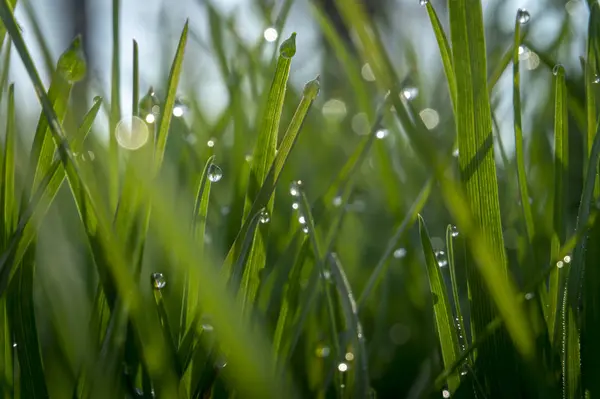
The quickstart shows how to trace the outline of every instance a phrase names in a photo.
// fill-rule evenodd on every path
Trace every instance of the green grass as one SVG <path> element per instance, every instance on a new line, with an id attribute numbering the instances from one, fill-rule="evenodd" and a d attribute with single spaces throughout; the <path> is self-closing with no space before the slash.
<path id="1" fill-rule="evenodd" d="M 420 27 L 435 48 L 437 68 L 425 68 L 414 36 L 394 34 L 394 27 L 371 18 L 362 2 L 335 0 L 340 15 L 334 20 L 320 2 L 309 3 L 309 14 L 323 39 L 317 47 L 301 45 L 305 32 L 282 35 L 295 15 L 293 0 L 275 6 L 256 1 L 257 16 L 280 34 L 274 43 L 246 40 L 235 19 L 210 2 L 198 8 L 207 14 L 209 38 L 199 35 L 193 19 L 179 27 L 177 46 L 163 49 L 169 58 L 151 66 L 142 63 L 143 43 L 123 37 L 121 28 L 128 19 L 119 0 L 112 0 L 110 98 L 95 97 L 84 114 L 75 88 L 89 72 L 79 35 L 55 61 L 34 2 L 1 1 L 0 6 L 0 132 L 0 398 L 389 398 L 404 397 L 517 398 L 594 398 L 600 396 L 600 272 L 599 176 L 600 146 L 597 104 L 600 46 L 600 5 L 591 0 L 585 58 L 565 59 L 578 46 L 569 36 L 569 20 L 555 27 L 559 35 L 549 46 L 536 46 L 535 16 L 513 9 L 514 31 L 509 35 L 489 34 L 480 0 L 453 0 L 445 8 L 433 1 L 414 11 L 430 23 Z M 218 77 L 199 75 L 201 82 L 219 78 L 228 93 L 226 105 L 216 115 L 196 91 L 198 62 L 190 54 L 199 49 L 214 60 Z M 28 132 L 17 94 L 20 86 L 33 86 L 40 107 L 36 128 Z M 132 115 L 124 115 L 120 49 L 132 46 Z M 144 144 L 133 151 L 115 134 L 119 122 L 135 122 Z M 298 88 L 294 78 L 317 53 L 324 61 L 317 77 Z M 12 9 L 22 7 L 34 30 L 25 39 Z M 12 82 L 11 56 L 20 59 L 30 80 Z M 163 69 L 165 79 L 142 87 L 149 67 Z M 509 97 L 511 120 L 507 120 L 496 98 Z M 108 136 L 96 122 L 102 108 L 108 117 Z M 44 65 L 35 64 L 31 49 L 40 48 Z M 336 24 L 352 27 L 350 42 Z M 514 136 L 514 154 L 504 144 L 507 136 Z M 50 71 L 49 85 L 45 86 L 40 70 Z M 512 76 L 509 88 L 502 76 Z"/>

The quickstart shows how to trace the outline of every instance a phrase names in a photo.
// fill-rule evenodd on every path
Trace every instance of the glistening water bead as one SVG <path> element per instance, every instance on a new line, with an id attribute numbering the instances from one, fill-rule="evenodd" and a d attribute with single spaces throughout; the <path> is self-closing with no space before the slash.
<path id="1" fill-rule="evenodd" d="M 207 176 L 209 180 L 210 181 L 214 183 L 219 181 L 222 179 L 223 173 L 221 169 L 218 165 L 214 164 L 211 164 L 208 169 L 208 173 Z"/>
<path id="2" fill-rule="evenodd" d="M 149 135 L 149 130 L 147 125 L 141 118 L 134 116 L 123 118 L 117 125 L 115 131 L 115 136 L 119 145 L 124 148 L 130 150 L 136 150 L 140 148 L 148 141 Z"/>
<path id="3" fill-rule="evenodd" d="M 290 195 L 294 197 L 299 197 L 301 194 L 302 182 L 301 180 L 297 180 L 297 181 L 292 182 L 290 186 Z"/>
<path id="4" fill-rule="evenodd" d="M 451 236 L 454 238 L 458 237 L 459 233 L 457 226 L 453 225 L 451 228 Z"/>
<path id="5" fill-rule="evenodd" d="M 530 20 L 530 16 L 529 12 L 525 9 L 520 8 L 517 12 L 517 21 L 521 24 L 527 24 L 529 21 Z"/>
<path id="6" fill-rule="evenodd" d="M 421 6 L 425 6 L 430 2 L 427 0 L 419 0 L 419 5 Z"/>
<path id="7" fill-rule="evenodd" d="M 270 222 L 270 216 L 268 211 L 264 210 L 259 214 L 259 222 L 262 224 L 266 224 Z"/>
<path id="8" fill-rule="evenodd" d="M 439 267 L 444 267 L 448 265 L 448 262 L 446 258 L 445 252 L 441 250 L 435 252 L 435 257 Z"/>
<path id="9" fill-rule="evenodd" d="M 166 278 L 165 280 L 163 273 L 152 273 L 151 278 L 154 289 L 160 290 L 166 286 Z"/>

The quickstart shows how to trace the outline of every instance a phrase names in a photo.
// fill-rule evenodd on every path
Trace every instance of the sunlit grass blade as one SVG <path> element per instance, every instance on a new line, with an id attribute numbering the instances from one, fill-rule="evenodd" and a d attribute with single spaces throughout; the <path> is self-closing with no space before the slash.
<path id="1" fill-rule="evenodd" d="M 1 224 L 3 226 L 2 237 L 3 246 L 5 249 L 9 239 L 15 228 L 17 213 L 17 208 L 15 188 L 15 118 L 14 85 L 10 84 L 8 92 L 7 119 L 2 169 L 2 185 L 0 188 L 0 202 Z"/>
<path id="2" fill-rule="evenodd" d="M 256 142 L 253 153 L 247 194 L 244 209 L 244 219 L 248 216 L 252 207 L 258 196 L 260 188 L 266 181 L 271 165 L 274 161 L 276 155 L 279 127 L 292 58 L 296 52 L 296 36 L 294 32 L 281 46 L 274 77 L 271 84 L 264 113 L 260 125 Z M 259 228 L 254 238 L 248 261 L 245 266 L 242 276 L 241 289 L 242 300 L 244 307 L 253 305 L 258 289 L 259 283 L 259 272 L 264 266 L 266 259 L 266 248 L 268 233 L 268 224 Z M 265 206 L 266 212 L 272 213 L 274 205 L 273 196 Z"/>
<path id="3" fill-rule="evenodd" d="M 433 300 L 433 307 L 435 318 L 435 323 L 437 334 L 439 340 L 444 366 L 447 367 L 454 363 L 459 353 L 459 348 L 457 332 L 453 320 L 452 306 L 446 291 L 444 280 L 425 225 L 423 218 L 419 214 L 419 228 L 431 293 Z M 448 377 L 448 389 L 452 393 L 457 389 L 460 384 L 460 375 L 456 372 Z"/>
<path id="4" fill-rule="evenodd" d="M 301 128 L 308 111 L 319 91 L 319 82 L 316 78 L 315 80 L 308 82 L 305 86 L 302 98 L 283 138 L 278 148 L 273 162 L 270 167 L 268 174 L 259 190 L 248 214 L 253 216 L 260 210 L 266 207 L 278 181 L 283 168 L 296 141 Z M 232 267 L 236 259 L 239 259 L 239 251 L 243 240 L 246 235 L 249 228 L 250 222 L 249 218 L 246 218 L 233 244 L 228 253 L 223 265 L 223 273 L 229 278 L 232 272 Z"/>
<path id="5" fill-rule="evenodd" d="M 368 360 L 363 329 L 358 316 L 358 310 L 349 281 L 338 257 L 334 254 L 327 254 L 328 261 L 338 292 L 340 298 L 340 302 L 346 321 L 346 328 L 350 333 L 351 341 L 353 341 L 354 355 L 353 361 L 358 365 L 353 372 L 353 380 L 354 384 L 353 397 L 368 397 L 370 390 L 370 386 L 368 366 Z"/>
<path id="6" fill-rule="evenodd" d="M 110 209 L 115 209 L 117 204 L 117 199 L 119 187 L 119 149 L 116 138 L 115 133 L 116 128 L 121 118 L 120 93 L 120 37 L 119 32 L 120 4 L 120 0 L 112 0 L 112 48 L 111 71 L 111 89 L 110 102 L 109 129 L 108 133 L 109 141 L 109 189 Z"/>
<path id="7" fill-rule="evenodd" d="M 32 197 L 30 202 L 20 215 L 18 226 L 16 232 L 11 236 L 9 245 L 1 259 L 0 268 L 1 281 L 8 276 L 4 275 L 11 263 L 19 263 L 23 257 L 27 249 L 34 237 L 37 227 L 43 218 L 57 193 L 65 178 L 65 172 L 60 160 L 55 160 L 48 169 L 48 173 L 41 181 L 38 188 Z M 98 97 L 90 110 L 85 116 L 79 128 L 77 133 L 72 139 L 70 144 L 73 151 L 78 152 L 83 148 L 83 144 L 99 111 L 102 101 Z"/>
<path id="8" fill-rule="evenodd" d="M 456 239 L 459 243 L 459 248 L 463 243 L 459 236 L 458 230 L 453 225 L 448 225 L 446 231 L 446 248 L 448 260 L 448 267 L 450 272 L 450 276 L 454 306 L 456 318 L 456 327 L 458 331 L 458 338 L 459 350 L 462 351 L 465 349 L 467 342 L 466 328 L 460 303 L 459 286 L 459 274 L 457 271 L 458 266 L 454 248 Z M 461 269 L 460 275 L 464 275 L 464 271 Z"/>
<path id="9" fill-rule="evenodd" d="M 361 309 L 382 277 L 386 265 L 389 258 L 408 228 L 412 226 L 417 219 L 418 215 L 422 210 L 430 195 L 433 183 L 433 179 L 426 180 L 426 182 L 404 218 L 386 245 L 385 251 L 381 256 L 377 264 L 373 270 L 357 302 L 358 309 Z"/>
<path id="10" fill-rule="evenodd" d="M 566 225 L 565 220 L 567 216 L 566 208 L 568 189 L 568 126 L 567 93 L 565 81 L 565 69 L 561 66 L 557 66 L 554 74 L 555 88 L 554 145 L 554 187 L 553 210 L 553 234 L 551 238 L 551 259 L 556 259 L 559 254 L 561 244 L 566 240 Z M 562 307 L 562 290 L 564 285 L 565 269 L 558 267 L 550 273 L 548 296 L 549 300 L 548 313 L 548 328 L 550 340 L 553 345 L 557 344 L 560 332 L 558 328 L 559 318 Z M 562 267 L 564 261 L 559 261 Z"/>
<path id="11" fill-rule="evenodd" d="M 453 66 L 452 53 L 448 40 L 437 14 L 431 2 L 427 2 L 426 6 L 429 17 L 438 45 L 443 66 L 447 81 L 454 112 L 456 112 L 457 91 L 455 74 Z"/>

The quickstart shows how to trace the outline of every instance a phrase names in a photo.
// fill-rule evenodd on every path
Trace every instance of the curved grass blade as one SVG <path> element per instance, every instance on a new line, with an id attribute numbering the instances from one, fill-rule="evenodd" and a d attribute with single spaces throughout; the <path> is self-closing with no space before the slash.
<path id="1" fill-rule="evenodd" d="M 365 339 L 363 331 L 358 315 L 358 308 L 355 301 L 349 281 L 338 258 L 335 254 L 330 253 L 327 257 L 337 288 L 346 321 L 346 329 L 350 331 L 350 335 L 355 343 L 355 360 L 359 366 L 355 369 L 354 376 L 354 384 L 353 397 L 360 398 L 369 396 L 370 388 L 370 384 L 368 366 L 368 358 L 365 343 Z"/>
<path id="2" fill-rule="evenodd" d="M 455 362 L 459 354 L 458 337 L 453 321 L 452 308 L 446 289 L 442 274 L 433 249 L 423 218 L 419 214 L 419 228 L 422 246 L 425 258 L 426 267 L 433 301 L 433 307 L 437 334 L 439 341 L 444 365 L 447 367 Z M 460 377 L 458 371 L 448 376 L 448 388 L 452 394 L 457 389 L 460 384 Z"/>
<path id="3" fill-rule="evenodd" d="M 266 109 L 259 128 L 257 141 L 253 151 L 248 188 L 244 209 L 244 219 L 248 216 L 253 204 L 257 199 L 260 188 L 266 181 L 270 167 L 274 161 L 276 153 L 279 127 L 292 58 L 296 53 L 295 32 L 281 46 L 276 68 L 267 99 Z M 268 226 L 264 225 L 259 228 L 254 238 L 250 253 L 242 275 L 241 288 L 242 301 L 244 308 L 252 306 L 255 300 L 259 285 L 259 272 L 264 266 L 266 259 L 266 248 L 268 233 Z M 271 195 L 265 207 L 269 214 L 273 212 L 274 200 Z"/>
<path id="4" fill-rule="evenodd" d="M 388 242 L 384 251 L 369 278 L 357 302 L 357 306 L 359 310 L 363 307 L 367 299 L 382 277 L 387 261 L 391 255 L 408 228 L 417 220 L 418 215 L 422 210 L 429 197 L 434 179 L 428 179 L 397 229 Z"/>
<path id="5" fill-rule="evenodd" d="M 2 237 L 3 246 L 5 249 L 9 239 L 15 228 L 17 213 L 17 205 L 15 202 L 16 195 L 15 190 L 15 115 L 14 92 L 14 84 L 10 84 L 8 92 L 7 119 L 2 170 L 2 185 L 0 188 L 0 199 L 1 225 L 3 226 Z"/>
<path id="6" fill-rule="evenodd" d="M 307 83 L 304 89 L 303 96 L 300 102 L 276 153 L 275 158 L 264 181 L 248 214 L 254 215 L 260 210 L 266 207 L 278 181 L 282 170 L 293 147 L 297 139 L 304 120 L 312 103 L 318 94 L 319 90 L 319 83 L 318 78 Z M 250 223 L 250 219 L 246 218 L 234 242 L 227 255 L 222 268 L 224 274 L 230 278 L 235 260 L 239 258 L 239 251 L 243 240 L 249 229 Z"/>
<path id="7" fill-rule="evenodd" d="M 426 7 L 433 30 L 437 41 L 444 70 L 446 76 L 454 113 L 456 114 L 457 91 L 455 74 L 453 66 L 451 49 L 446 35 L 436 12 L 431 2 L 427 2 Z"/>
<path id="8" fill-rule="evenodd" d="M 528 191 L 525 163 L 522 126 L 521 103 L 520 78 L 520 72 L 519 51 L 521 40 L 521 28 L 520 13 L 520 9 L 515 19 L 515 27 L 513 53 L 513 102 L 516 162 L 521 204 L 523 211 L 525 226 L 529 247 L 533 249 L 533 245 L 535 234 L 535 229 Z"/>

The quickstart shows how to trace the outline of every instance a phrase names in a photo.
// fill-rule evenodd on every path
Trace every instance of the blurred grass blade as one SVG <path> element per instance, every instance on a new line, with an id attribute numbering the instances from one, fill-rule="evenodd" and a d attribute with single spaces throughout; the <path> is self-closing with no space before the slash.
<path id="1" fill-rule="evenodd" d="M 0 47 L 3 42 L 7 32 L 7 30 L 4 24 L 0 24 Z M 9 8 L 14 11 L 15 5 L 16 7 L 17 0 L 4 0 Z"/>
<path id="2" fill-rule="evenodd" d="M 369 396 L 370 389 L 370 384 L 368 366 L 368 358 L 366 350 L 365 339 L 363 331 L 358 315 L 358 310 L 349 281 L 338 258 L 334 253 L 328 254 L 328 260 L 338 292 L 346 321 L 346 329 L 351 332 L 350 336 L 354 342 L 354 360 L 359 366 L 355 368 L 354 374 L 354 388 L 352 396 L 358 398 Z"/>
<path id="3" fill-rule="evenodd" d="M 455 74 L 453 66 L 451 49 L 449 43 L 438 16 L 432 4 L 428 1 L 426 4 L 426 8 L 431 22 L 438 46 L 448 85 L 449 91 L 454 113 L 456 114 L 457 91 Z"/>
<path id="4" fill-rule="evenodd" d="M 524 147 L 523 141 L 521 103 L 520 76 L 520 69 L 519 54 L 521 35 L 521 10 L 519 10 L 515 19 L 515 27 L 513 53 L 513 102 L 516 162 L 517 164 L 517 173 L 519 185 L 521 205 L 522 206 L 525 225 L 529 248 L 533 248 L 533 244 L 535 235 L 535 231 L 527 184 Z"/>
<path id="5" fill-rule="evenodd" d="M 46 176 L 40 183 L 30 202 L 21 214 L 16 232 L 11 236 L 9 246 L 2 257 L 2 263 L 0 263 L 0 275 L 4 272 L 4 268 L 12 263 L 19 263 L 33 239 L 38 226 L 46 213 L 64 180 L 65 176 L 65 171 L 59 159 L 53 161 Z M 80 126 L 76 135 L 72 138 L 71 147 L 75 152 L 81 151 L 85 139 L 88 134 L 101 106 L 102 102 L 101 98 L 97 98 L 94 104 L 90 110 L 85 116 Z"/>
<path id="6" fill-rule="evenodd" d="M 302 98 L 294 114 L 286 132 L 279 146 L 266 178 L 260 189 L 248 214 L 255 215 L 257 212 L 266 207 L 276 186 L 282 170 L 295 143 L 305 118 L 311 105 L 318 94 L 319 90 L 319 83 L 318 78 L 307 83 L 304 89 Z M 223 265 L 223 273 L 229 278 L 232 272 L 232 267 L 236 259 L 238 259 L 242 241 L 248 232 L 251 220 L 247 217 L 238 233 L 234 243 L 228 253 Z"/>
<path id="7" fill-rule="evenodd" d="M 567 90 L 565 82 L 565 72 L 564 67 L 558 65 L 554 71 L 555 93 L 554 140 L 554 187 L 553 210 L 553 231 L 551 239 L 551 259 L 558 259 L 561 243 L 565 243 L 566 235 L 566 224 L 568 196 L 568 173 L 569 169 L 568 150 L 568 131 Z M 562 309 L 562 302 L 565 271 L 562 266 L 564 262 L 559 259 L 558 267 L 554 268 L 550 275 L 549 284 L 548 328 L 550 340 L 553 345 L 557 345 L 560 332 L 557 327 L 560 320 L 560 309 Z"/>
<path id="8" fill-rule="evenodd" d="M 435 323 L 437 334 L 440 344 L 444 366 L 448 367 L 456 361 L 459 353 L 458 339 L 456 329 L 453 322 L 452 307 L 451 303 L 447 294 L 445 285 L 436 256 L 433 250 L 429 236 L 423 219 L 419 214 L 419 228 L 422 246 L 424 254 L 428 278 L 433 301 L 433 307 L 435 318 Z M 460 377 L 458 372 L 448 376 L 448 388 L 451 393 L 455 392 L 460 384 Z"/>
<path id="9" fill-rule="evenodd" d="M 424 207 L 430 195 L 433 183 L 433 179 L 428 179 L 397 229 L 394 234 L 387 243 L 386 248 L 370 276 L 357 302 L 359 310 L 363 307 L 366 301 L 370 296 L 372 291 L 377 285 L 381 278 L 388 260 L 391 255 L 408 228 L 411 227 Z"/>
<path id="10" fill-rule="evenodd" d="M 253 151 L 248 188 L 244 209 L 244 218 L 248 217 L 253 204 L 257 199 L 260 188 L 266 181 L 270 167 L 273 163 L 276 155 L 279 127 L 292 58 L 296 53 L 295 32 L 281 46 L 276 68 L 269 92 L 265 112 L 261 122 L 256 143 Z M 264 266 L 266 259 L 266 249 L 268 233 L 268 225 L 262 225 L 257 231 L 242 276 L 241 289 L 242 301 L 244 308 L 251 306 L 254 302 L 259 287 L 259 272 Z M 271 215 L 274 205 L 274 200 L 271 195 L 265 207 L 266 212 Z"/>
<path id="11" fill-rule="evenodd" d="M 138 43 L 134 38 L 133 43 L 133 73 L 132 80 L 133 78 L 132 87 L 132 115 L 139 116 L 139 48 Z"/>
<path id="12" fill-rule="evenodd" d="M 119 148 L 117 142 L 115 133 L 117 125 L 121 118 L 120 93 L 120 39 L 119 30 L 120 8 L 120 0 L 112 0 L 112 49 L 111 72 L 111 93 L 109 123 L 109 130 L 108 134 L 109 138 L 109 188 L 110 210 L 115 209 L 117 204 L 117 199 L 119 187 Z"/>
<path id="13" fill-rule="evenodd" d="M 15 228 L 17 213 L 17 208 L 15 186 L 15 153 L 16 149 L 15 136 L 15 115 L 14 92 L 14 85 L 10 84 L 8 92 L 7 119 L 5 140 L 4 141 L 4 152 L 2 168 L 2 185 L 0 188 L 0 204 L 1 220 L 0 222 L 3 227 L 2 236 L 2 244 L 5 249 L 9 239 Z"/>
<path id="14" fill-rule="evenodd" d="M 172 334 L 172 328 L 169 319 L 164 299 L 162 294 L 160 285 L 161 285 L 164 277 L 163 277 L 162 273 L 153 273 L 151 276 L 151 286 L 153 289 L 154 298 L 160 323 L 162 327 L 162 333 L 164 336 L 170 353 L 173 358 L 173 364 L 175 364 L 177 373 L 180 378 L 184 375 L 182 370 L 178 360 L 177 351 L 176 339 Z"/>
<path id="15" fill-rule="evenodd" d="M 51 74 L 55 69 L 55 64 L 48 42 L 49 38 L 43 31 L 35 9 L 34 9 L 32 0 L 26 0 L 21 3 L 24 8 L 28 18 L 31 22 L 27 26 L 31 26 L 35 37 L 41 50 L 44 62 L 44 66 Z"/>

